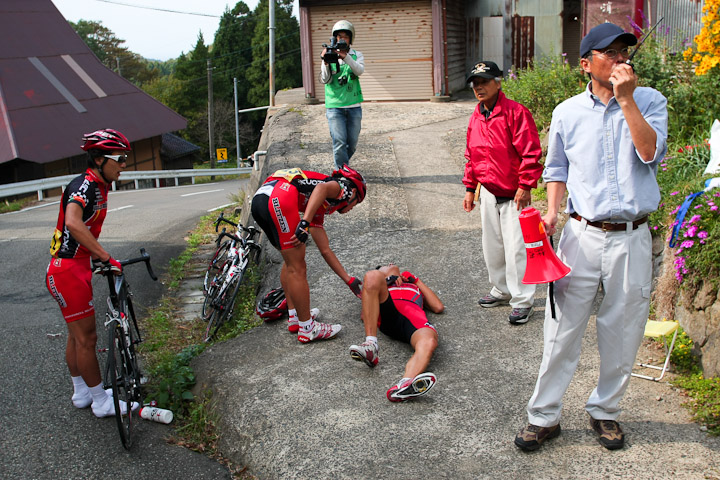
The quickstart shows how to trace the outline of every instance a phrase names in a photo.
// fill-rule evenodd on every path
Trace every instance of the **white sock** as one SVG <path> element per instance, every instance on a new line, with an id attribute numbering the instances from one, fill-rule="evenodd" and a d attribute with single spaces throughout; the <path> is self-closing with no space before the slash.
<path id="1" fill-rule="evenodd" d="M 287 311 L 289 312 L 288 313 L 290 321 L 294 320 L 293 319 L 297 320 L 297 313 L 296 309 L 291 309 Z"/>
<path id="2" fill-rule="evenodd" d="M 311 331 L 314 326 L 314 321 L 311 316 L 310 320 L 304 321 L 299 321 L 299 325 L 302 330 L 302 331 L 306 333 Z"/>
<path id="3" fill-rule="evenodd" d="M 376 336 L 366 336 L 366 342 L 370 342 L 373 343 L 376 348 L 378 347 L 378 340 Z"/>
<path id="4" fill-rule="evenodd" d="M 76 408 L 85 408 L 91 405 L 92 401 L 92 396 L 89 389 L 84 380 L 81 376 L 73 377 L 71 376 L 73 382 L 74 392 L 71 399 L 73 403 Z"/>

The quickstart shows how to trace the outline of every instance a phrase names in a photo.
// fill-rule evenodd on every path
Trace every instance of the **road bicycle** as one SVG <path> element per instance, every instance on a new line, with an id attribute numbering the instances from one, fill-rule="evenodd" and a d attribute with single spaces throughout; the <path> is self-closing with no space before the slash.
<path id="1" fill-rule="evenodd" d="M 108 336 L 108 348 L 100 351 L 107 351 L 107 357 L 104 388 L 112 388 L 115 415 L 123 447 L 129 450 L 132 445 L 133 422 L 137 417 L 137 413 L 132 411 L 133 402 L 143 405 L 143 395 L 142 386 L 144 379 L 140 369 L 136 347 L 142 340 L 133 306 L 132 294 L 124 273 L 117 274 L 109 264 L 95 265 L 95 272 L 108 278 L 109 294 L 107 301 L 108 307 L 105 324 Z M 153 280 L 157 280 L 151 266 L 149 254 L 141 247 L 139 257 L 118 262 L 124 267 L 144 261 L 149 275 Z M 127 414 L 121 415 L 123 403 Z"/>
<path id="2" fill-rule="evenodd" d="M 236 234 L 227 232 L 224 227 L 216 240 L 217 249 L 209 263 L 203 284 L 205 297 L 201 311 L 202 318 L 208 322 L 204 336 L 204 341 L 209 342 L 215 337 L 220 328 L 232 315 L 236 297 L 250 262 L 257 265 L 262 249 L 255 238 L 260 234 L 259 230 L 252 226 L 246 227 L 241 224 L 230 221 L 221 214 L 214 223 L 217 232 L 221 223 L 226 223 L 236 228 Z M 241 231 L 246 235 L 236 235 Z"/>

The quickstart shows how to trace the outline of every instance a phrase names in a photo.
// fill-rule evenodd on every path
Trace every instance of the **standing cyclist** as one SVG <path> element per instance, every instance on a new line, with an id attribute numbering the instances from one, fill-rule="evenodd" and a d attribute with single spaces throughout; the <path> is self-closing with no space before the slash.
<path id="1" fill-rule="evenodd" d="M 85 173 L 72 180 L 63 193 L 57 225 L 51 243 L 50 252 L 52 256 L 46 275 L 46 286 L 58 303 L 68 328 L 66 360 L 74 385 L 73 404 L 78 408 L 85 408 L 91 405 L 93 413 L 98 417 L 115 416 L 113 400 L 103 388 L 96 352 L 97 333 L 91 281 L 92 269 L 91 263 L 102 263 L 119 273 L 123 267 L 97 242 L 107 211 L 108 188 L 113 181 L 117 181 L 126 164 L 126 152 L 131 150 L 129 141 L 121 132 L 110 129 L 96 131 L 83 136 L 84 145 L 80 147 L 88 153 L 88 167 Z"/>
<path id="2" fill-rule="evenodd" d="M 346 20 L 340 20 L 334 25 L 332 33 L 334 43 L 340 44 L 336 51 L 339 58 L 335 64 L 327 61 L 327 48 L 323 49 L 320 81 L 325 85 L 325 99 L 326 113 L 333 145 L 334 164 L 336 169 L 348 164 L 356 149 L 361 128 L 362 112 L 361 105 L 363 98 L 358 77 L 364 73 L 364 58 L 362 53 L 350 47 L 355 38 L 355 30 L 353 24 Z"/>
<path id="3" fill-rule="evenodd" d="M 366 192 L 366 180 L 358 173 L 346 165 L 329 176 L 318 172 L 301 170 L 297 168 L 275 171 L 255 193 L 251 207 L 252 216 L 265 233 L 273 246 L 280 251 L 284 261 L 281 270 L 281 283 L 287 299 L 289 319 L 288 330 L 292 333 L 298 332 L 298 341 L 305 343 L 315 340 L 330 339 L 340 331 L 341 325 L 315 322 L 318 312 L 315 308 L 311 316 L 309 285 L 307 279 L 305 256 L 307 238 L 311 235 L 326 263 L 349 287 L 356 296 L 361 297 L 361 281 L 347 273 L 329 245 L 329 241 L 323 226 L 325 216 L 336 211 L 343 214 L 348 212 L 364 199 Z M 298 212 L 303 212 L 302 219 Z"/>

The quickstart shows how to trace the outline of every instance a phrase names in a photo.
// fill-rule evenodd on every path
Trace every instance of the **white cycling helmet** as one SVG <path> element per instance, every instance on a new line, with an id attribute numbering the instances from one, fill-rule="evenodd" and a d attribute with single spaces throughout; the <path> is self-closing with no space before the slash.
<path id="1" fill-rule="evenodd" d="M 338 31 L 346 31 L 350 32 L 350 45 L 354 42 L 355 35 L 355 31 L 354 27 L 352 23 L 346 20 L 340 20 L 333 27 L 332 36 L 335 37 Z"/>

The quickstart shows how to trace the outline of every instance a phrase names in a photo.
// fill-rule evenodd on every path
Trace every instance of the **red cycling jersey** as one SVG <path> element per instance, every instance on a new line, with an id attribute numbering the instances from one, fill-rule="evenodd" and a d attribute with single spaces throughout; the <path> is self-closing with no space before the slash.
<path id="1" fill-rule="evenodd" d="M 76 203 L 82 207 L 82 220 L 96 239 L 99 237 L 107 210 L 108 186 L 97 177 L 92 169 L 88 168 L 86 172 L 72 180 L 63 193 L 57 225 L 51 241 L 50 254 L 56 258 L 74 258 L 89 257 L 90 253 L 86 248 L 78 243 L 71 235 L 65 224 L 65 212 L 69 203 Z"/>
<path id="2" fill-rule="evenodd" d="M 334 177 L 318 172 L 301 170 L 297 168 L 277 171 L 267 179 L 255 194 L 251 208 L 253 217 L 257 223 L 267 235 L 271 243 L 279 250 L 293 248 L 291 239 L 300 220 L 299 212 L 305 212 L 310 197 L 316 186 L 323 183 L 334 181 L 341 185 L 341 190 L 337 198 L 325 200 L 321 206 L 315 213 L 310 223 L 310 227 L 323 228 L 325 214 L 330 214 L 346 206 L 354 186 L 351 181 L 341 177 Z"/>
<path id="3" fill-rule="evenodd" d="M 405 282 L 399 286 L 394 284 L 388 286 L 389 298 L 380 305 L 380 314 L 378 318 L 378 326 L 381 331 L 392 338 L 409 343 L 414 332 L 422 328 L 430 328 L 435 330 L 434 326 L 428 322 L 427 316 L 424 310 L 424 298 L 419 288 L 416 284 Z"/>

